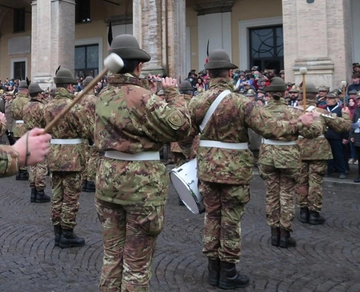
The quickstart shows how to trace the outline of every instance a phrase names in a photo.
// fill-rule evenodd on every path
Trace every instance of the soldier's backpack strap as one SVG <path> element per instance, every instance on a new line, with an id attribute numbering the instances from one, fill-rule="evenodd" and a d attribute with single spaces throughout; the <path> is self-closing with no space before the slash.
<path id="1" fill-rule="evenodd" d="M 203 131 L 210 118 L 214 112 L 215 110 L 221 102 L 227 95 L 231 93 L 231 91 L 230 90 L 226 90 L 219 94 L 218 96 L 211 105 L 207 112 L 206 113 L 204 118 L 200 126 L 199 125 L 200 131 L 200 132 L 204 132 Z"/>

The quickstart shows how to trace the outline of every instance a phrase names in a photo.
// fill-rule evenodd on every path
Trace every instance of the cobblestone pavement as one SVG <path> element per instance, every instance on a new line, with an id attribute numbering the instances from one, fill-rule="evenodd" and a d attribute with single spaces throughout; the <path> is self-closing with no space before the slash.
<path id="1" fill-rule="evenodd" d="M 265 189 L 262 181 L 256 174 L 252 183 L 252 197 L 245 214 L 243 222 L 242 258 L 237 268 L 251 277 L 251 286 L 237 291 L 334 291 L 360 292 L 360 186 L 348 180 L 340 180 L 333 178 L 326 178 L 325 191 L 323 214 L 327 220 L 324 226 L 313 226 L 302 224 L 295 218 L 293 235 L 298 241 L 297 247 L 288 250 L 270 246 L 270 230 L 265 221 Z M 97 284 L 102 262 L 102 244 L 99 224 L 93 204 L 94 193 L 82 193 L 76 233 L 86 238 L 86 244 L 83 248 L 62 249 L 54 246 L 53 230 L 50 221 L 50 204 L 38 204 L 30 203 L 28 183 L 15 181 L 15 177 L 0 179 L 0 291 L 13 292 L 23 291 L 34 292 L 64 291 L 69 292 L 97 291 Z M 166 225 L 158 240 L 158 246 L 153 264 L 153 276 L 151 282 L 151 292 L 175 291 L 188 292 L 198 291 L 202 292 L 223 291 L 207 284 L 206 259 L 202 254 L 203 215 L 194 215 L 178 204 L 175 192 L 171 187 L 166 212 Z M 48 186 L 47 193 L 51 194 Z"/>

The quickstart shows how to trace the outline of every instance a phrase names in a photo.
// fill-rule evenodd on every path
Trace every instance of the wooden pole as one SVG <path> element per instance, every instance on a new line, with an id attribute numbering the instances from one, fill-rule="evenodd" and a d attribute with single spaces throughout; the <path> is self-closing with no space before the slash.
<path id="1" fill-rule="evenodd" d="M 305 115 L 307 109 L 306 100 L 306 77 L 307 69 L 305 67 L 301 67 L 300 70 L 301 75 L 302 73 L 302 91 L 303 109 Z"/>
<path id="2" fill-rule="evenodd" d="M 45 127 L 44 132 L 45 133 L 49 133 L 49 132 L 52 128 L 65 114 L 69 112 L 72 107 L 78 102 L 79 102 L 81 98 L 95 86 L 102 78 L 107 72 L 109 70 L 106 68 L 104 68 L 85 88 L 74 98 L 70 104 Z"/>

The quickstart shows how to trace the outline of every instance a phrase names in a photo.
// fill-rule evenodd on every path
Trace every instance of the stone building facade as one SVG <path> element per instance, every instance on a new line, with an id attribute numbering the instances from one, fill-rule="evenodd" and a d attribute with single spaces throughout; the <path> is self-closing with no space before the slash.
<path id="1" fill-rule="evenodd" d="M 151 54 L 152 60 L 145 65 L 144 74 L 150 72 L 167 74 L 181 80 L 185 78 L 191 69 L 202 71 L 208 49 L 223 48 L 232 56 L 232 61 L 242 69 L 247 69 L 256 64 L 263 69 L 268 68 L 285 69 L 286 80 L 300 83 L 299 67 L 308 68 L 307 78 L 319 85 L 338 87 L 342 79 L 351 83 L 351 63 L 360 61 L 360 19 L 355 16 L 360 14 L 360 1 L 356 0 L 226 0 L 222 1 L 208 0 L 80 0 L 0 0 L 0 79 L 23 77 L 27 76 L 45 86 L 51 82 L 56 68 L 61 65 L 74 71 L 77 75 L 96 74 L 102 70 L 103 62 L 109 46 L 107 37 L 110 22 L 113 34 L 126 33 L 134 34 L 143 48 Z"/>

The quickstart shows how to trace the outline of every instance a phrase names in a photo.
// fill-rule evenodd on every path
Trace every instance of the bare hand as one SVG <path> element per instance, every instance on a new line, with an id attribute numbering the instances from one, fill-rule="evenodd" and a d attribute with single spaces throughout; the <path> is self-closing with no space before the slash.
<path id="1" fill-rule="evenodd" d="M 351 136 L 350 140 L 353 144 L 355 140 L 353 137 L 352 138 Z"/>
<path id="2" fill-rule="evenodd" d="M 167 88 L 175 88 L 177 85 L 177 80 L 173 78 L 169 77 L 166 77 L 162 79 L 162 85 L 164 89 Z"/>
<path id="3" fill-rule="evenodd" d="M 348 144 L 348 140 L 347 139 L 343 139 L 342 142 L 343 146 L 344 145 Z"/>
<path id="4" fill-rule="evenodd" d="M 0 124 L 1 122 L 5 125 L 6 125 L 6 121 L 7 123 L 6 118 L 4 113 L 0 112 Z"/>
<path id="5" fill-rule="evenodd" d="M 34 128 L 29 133 L 28 139 L 26 134 L 16 141 L 16 142 L 13 146 L 14 150 L 18 152 L 19 156 L 19 165 L 25 165 L 26 153 L 27 152 L 31 154 L 28 156 L 27 165 L 32 165 L 36 164 L 45 160 L 46 156 L 49 152 L 50 146 L 51 135 L 47 134 L 44 134 L 44 129 Z"/>
<path id="6" fill-rule="evenodd" d="M 161 79 L 159 75 L 148 75 L 147 80 L 148 78 L 149 84 L 149 89 L 152 93 L 156 93 L 158 90 L 157 82 L 161 81 Z"/>
<path id="7" fill-rule="evenodd" d="M 346 107 L 346 106 L 342 108 L 342 113 L 348 113 L 346 114 L 350 115 L 350 111 L 348 107 Z"/>
<path id="8" fill-rule="evenodd" d="M 315 119 L 312 113 L 307 113 L 305 114 L 304 114 L 299 117 L 299 121 L 306 126 L 308 126 L 312 124 Z"/>

